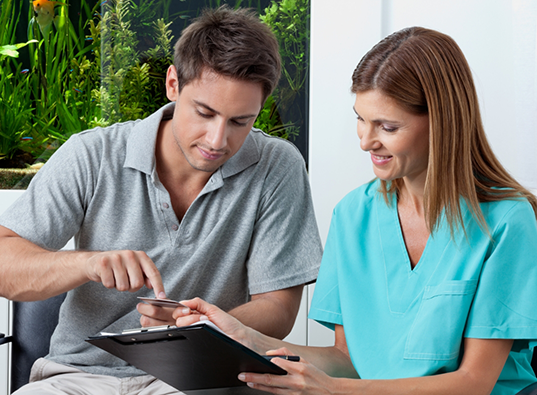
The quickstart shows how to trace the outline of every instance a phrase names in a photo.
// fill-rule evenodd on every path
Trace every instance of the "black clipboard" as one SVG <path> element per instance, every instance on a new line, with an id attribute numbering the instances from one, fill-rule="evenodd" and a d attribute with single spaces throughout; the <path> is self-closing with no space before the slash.
<path id="1" fill-rule="evenodd" d="M 242 372 L 267 373 L 283 375 L 288 373 L 264 357 L 204 323 L 194 325 L 185 327 L 172 327 L 161 329 L 148 329 L 130 331 L 119 334 L 107 334 L 90 337 L 86 341 L 116 356 L 181 391 L 220 389 L 228 389 L 232 391 L 212 391 L 202 393 L 249 393 L 247 385 L 236 377 Z"/>

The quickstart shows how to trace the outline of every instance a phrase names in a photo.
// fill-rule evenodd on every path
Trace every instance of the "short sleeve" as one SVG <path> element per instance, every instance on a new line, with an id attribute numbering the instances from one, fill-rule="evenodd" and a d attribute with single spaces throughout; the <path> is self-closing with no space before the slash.
<path id="1" fill-rule="evenodd" d="M 316 284 L 308 317 L 333 330 L 335 325 L 343 325 L 340 300 L 338 274 L 338 244 L 343 239 L 338 236 L 339 231 L 336 210 L 334 210 L 326 243 L 318 278 Z"/>
<path id="2" fill-rule="evenodd" d="M 469 315 L 465 337 L 482 338 L 499 338 L 532 340 L 537 339 L 537 223 L 532 207 L 525 201 L 514 201 L 510 208 L 497 223 L 496 227 L 491 231 L 493 241 L 483 266 L 473 304 Z"/>
<path id="3" fill-rule="evenodd" d="M 308 176 L 301 156 L 296 160 L 287 162 L 285 170 L 273 170 L 273 174 L 269 175 L 266 183 L 272 185 L 265 192 L 261 199 L 248 256 L 248 277 L 250 294 L 257 294 L 313 282 L 316 280 L 322 256 L 322 246 L 314 213 Z"/>
<path id="4" fill-rule="evenodd" d="M 73 237 L 80 227 L 84 217 L 84 206 L 88 196 L 88 187 L 92 184 L 88 164 L 88 154 L 85 146 L 78 135 L 73 135 L 50 159 L 36 175 L 25 192 L 0 218 L 0 224 L 21 236 L 44 248 L 55 249 L 60 249 Z"/>

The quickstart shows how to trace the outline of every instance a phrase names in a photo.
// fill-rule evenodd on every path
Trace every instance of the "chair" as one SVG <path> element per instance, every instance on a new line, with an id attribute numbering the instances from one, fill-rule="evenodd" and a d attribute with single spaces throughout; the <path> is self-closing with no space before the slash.
<path id="1" fill-rule="evenodd" d="M 0 333 L 0 344 L 12 342 L 11 373 L 11 392 L 13 392 L 28 382 L 31 368 L 35 360 L 48 354 L 50 342 L 50 338 L 58 322 L 59 308 L 65 298 L 65 293 L 46 300 L 33 302 L 13 302 L 13 332 L 12 336 L 5 336 Z"/>

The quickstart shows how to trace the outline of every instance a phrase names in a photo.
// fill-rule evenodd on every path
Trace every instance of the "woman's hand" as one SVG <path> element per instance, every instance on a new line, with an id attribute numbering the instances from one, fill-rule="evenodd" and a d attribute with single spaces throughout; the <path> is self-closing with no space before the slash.
<path id="1" fill-rule="evenodd" d="M 187 326 L 203 320 L 209 320 L 221 329 L 222 331 L 235 340 L 251 348 L 255 349 L 252 342 L 249 338 L 255 331 L 247 327 L 235 318 L 214 305 L 210 304 L 199 298 L 194 298 L 196 299 L 181 301 L 181 303 L 189 308 L 189 313 L 185 309 L 177 308 L 173 313 L 173 317 L 176 321 L 175 326 Z"/>
<path id="2" fill-rule="evenodd" d="M 242 373 L 238 376 L 239 380 L 246 382 L 252 388 L 276 394 L 301 394 L 324 395 L 333 393 L 335 379 L 331 377 L 307 361 L 301 358 L 299 363 L 279 358 L 274 358 L 270 361 L 288 372 L 288 375 L 257 374 L 253 373 Z M 280 349 L 269 351 L 266 355 L 294 355 L 286 348 L 280 348 Z"/>

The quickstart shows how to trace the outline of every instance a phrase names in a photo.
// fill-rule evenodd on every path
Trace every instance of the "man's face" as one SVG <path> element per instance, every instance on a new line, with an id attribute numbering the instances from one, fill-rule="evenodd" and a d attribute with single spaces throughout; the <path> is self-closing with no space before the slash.
<path id="1" fill-rule="evenodd" d="M 180 152 L 185 161 L 195 170 L 213 173 L 239 150 L 247 136 L 261 108 L 263 99 L 263 92 L 261 84 L 238 80 L 219 75 L 209 70 L 205 70 L 199 78 L 185 85 L 179 94 L 175 68 L 171 66 L 168 71 L 166 86 L 168 98 L 172 101 L 176 101 L 174 116 L 171 122 L 171 129 Z"/>

